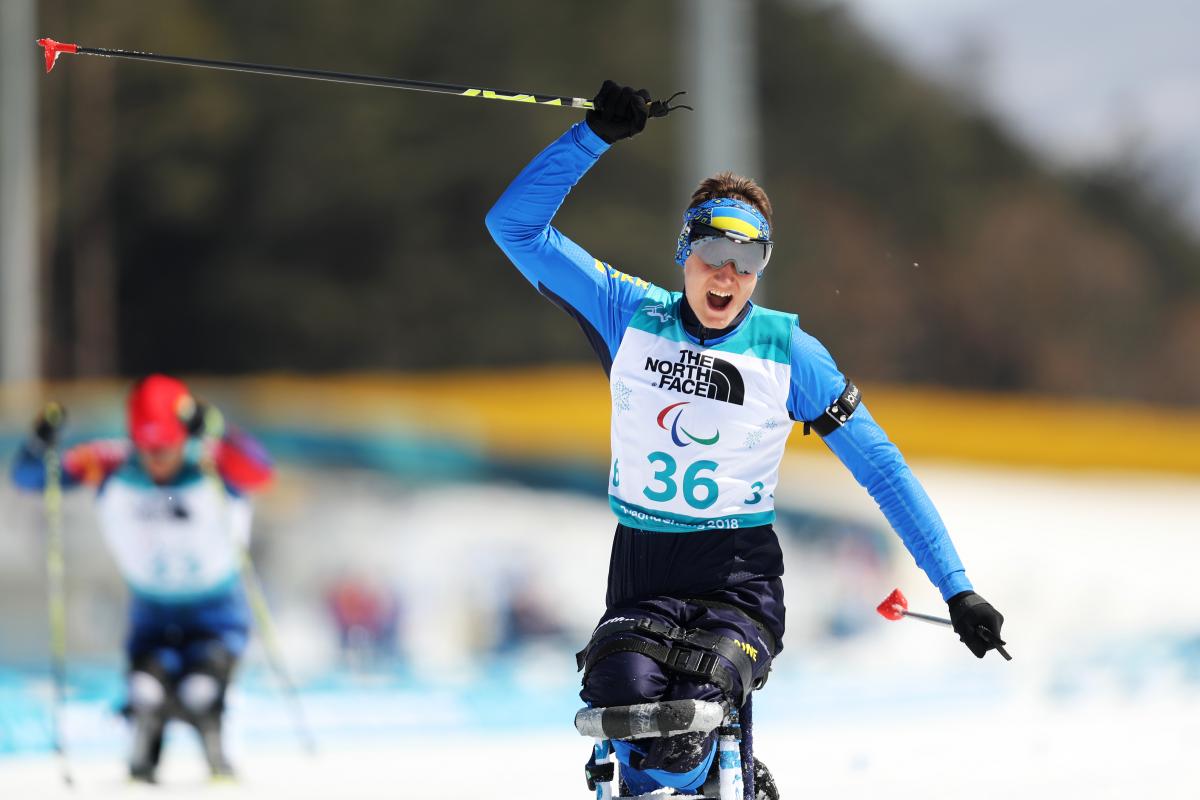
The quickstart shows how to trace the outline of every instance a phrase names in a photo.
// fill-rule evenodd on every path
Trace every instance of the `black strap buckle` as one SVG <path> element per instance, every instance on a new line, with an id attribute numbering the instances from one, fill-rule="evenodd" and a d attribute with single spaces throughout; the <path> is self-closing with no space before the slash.
<path id="1" fill-rule="evenodd" d="M 703 678 L 712 679 L 719 667 L 719 663 L 715 654 L 697 649 L 680 647 L 672 647 L 667 656 L 666 661 L 667 665 L 683 673 Z"/>
<path id="2" fill-rule="evenodd" d="M 684 641 L 688 633 L 687 629 L 646 618 L 639 618 L 632 629 L 638 632 L 656 635 L 671 641 Z"/>
<path id="3" fill-rule="evenodd" d="M 593 664 L 615 653 L 622 652 L 640 653 L 677 672 L 702 679 L 715 685 L 733 702 L 743 705 L 751 690 L 758 688 L 765 682 L 766 670 L 757 680 L 754 676 L 757 654 L 751 655 L 743 643 L 722 635 L 698 629 L 687 629 L 656 620 L 640 619 L 635 620 L 615 620 L 597 628 L 604 633 L 599 639 L 593 638 L 583 650 L 576 654 L 577 668 L 584 672 L 584 681 Z M 740 680 L 740 700 L 733 695 L 735 680 Z M 772 654 L 768 651 L 763 655 L 770 660 Z"/>
<path id="4" fill-rule="evenodd" d="M 718 735 L 723 736 L 732 736 L 739 742 L 742 740 L 743 736 L 741 725 L 736 722 L 730 725 L 723 726 L 718 729 Z"/>
<path id="5" fill-rule="evenodd" d="M 652 633 L 656 632 L 656 628 L 660 627 L 654 621 L 647 618 L 640 618 L 635 622 L 634 630 Z"/>
<path id="6" fill-rule="evenodd" d="M 614 765 L 610 763 L 597 764 L 590 761 L 585 767 L 585 775 L 589 791 L 595 791 L 597 782 L 611 782 L 614 777 Z"/>
<path id="7" fill-rule="evenodd" d="M 803 423 L 803 435 L 809 435 L 811 431 L 815 431 L 819 436 L 824 437 L 845 425 L 861 403 L 861 394 L 859 390 L 851 381 L 847 380 L 844 390 L 838 398 L 817 418 Z"/>

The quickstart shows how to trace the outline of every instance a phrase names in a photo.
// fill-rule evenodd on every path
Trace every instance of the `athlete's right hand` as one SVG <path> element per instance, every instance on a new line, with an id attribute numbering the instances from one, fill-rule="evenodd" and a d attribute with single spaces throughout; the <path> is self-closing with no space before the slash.
<path id="1" fill-rule="evenodd" d="M 953 628 L 959 635 L 960 639 L 977 658 L 983 658 L 987 651 L 1007 644 L 999 636 L 1005 618 L 984 599 L 973 591 L 964 591 L 949 599 L 948 606 Z"/>
<path id="2" fill-rule="evenodd" d="M 606 80 L 593 100 L 594 109 L 587 112 L 586 121 L 591 130 L 606 142 L 610 144 L 622 139 L 629 138 L 643 131 L 648 118 L 651 99 L 649 92 L 645 89 L 635 90 L 628 86 L 621 86 L 610 80 Z"/>
<path id="3" fill-rule="evenodd" d="M 57 443 L 60 433 L 65 424 L 67 415 L 66 410 L 59 402 L 51 401 L 46 404 L 35 419 L 33 425 L 33 434 L 36 440 L 46 447 L 52 447 Z"/>

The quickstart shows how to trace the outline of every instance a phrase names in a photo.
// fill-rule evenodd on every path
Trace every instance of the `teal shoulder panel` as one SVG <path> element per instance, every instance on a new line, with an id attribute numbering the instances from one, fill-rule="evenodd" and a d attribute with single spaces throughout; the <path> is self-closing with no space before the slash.
<path id="1" fill-rule="evenodd" d="M 678 318 L 678 303 L 683 294 L 660 289 L 648 293 L 635 312 L 628 327 L 675 341 L 684 341 L 686 337 Z"/>
<path id="2" fill-rule="evenodd" d="M 151 488 L 157 486 L 141 465 L 136 455 L 130 458 L 112 475 L 112 479 L 131 486 Z M 176 487 L 190 486 L 203 480 L 205 476 L 197 464 L 189 461 L 184 463 L 178 475 L 170 482 L 169 486 Z"/>
<path id="3" fill-rule="evenodd" d="M 791 364 L 791 330 L 799 323 L 796 315 L 755 306 L 747 319 L 732 335 L 713 347 L 729 352 L 747 355 L 784 364 Z"/>

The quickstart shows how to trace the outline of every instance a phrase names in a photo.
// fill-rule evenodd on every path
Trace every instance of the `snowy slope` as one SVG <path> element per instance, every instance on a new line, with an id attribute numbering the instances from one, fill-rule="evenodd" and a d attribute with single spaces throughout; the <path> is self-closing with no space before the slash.
<path id="1" fill-rule="evenodd" d="M 910 622 L 888 623 L 869 611 L 894 586 L 903 587 L 914 610 L 943 611 L 935 591 L 902 551 L 893 548 L 885 563 L 833 582 L 827 576 L 847 563 L 788 537 L 789 646 L 757 705 L 759 753 L 770 763 L 787 797 L 905 798 L 1196 797 L 1200 735 L 1200 598 L 1191 585 L 1200 556 L 1200 481 L 1165 477 L 1017 472 L 920 463 L 915 469 L 946 519 L 976 587 L 1003 612 L 1013 661 L 975 660 L 947 631 Z M 121 729 L 82 707 L 71 708 L 67 731 L 80 737 L 76 761 L 82 792 L 63 791 L 47 755 L 0 756 L 0 797 L 477 797 L 513 789 L 528 798 L 588 797 L 579 772 L 587 750 L 569 726 L 575 679 L 564 647 L 528 654 L 511 685 L 471 670 L 463 645 L 473 634 L 471 586 L 483 593 L 506 559 L 525 575 L 530 569 L 572 629 L 586 630 L 600 608 L 611 524 L 601 499 L 505 487 L 454 486 L 403 494 L 341 488 L 346 507 L 313 503 L 312 525 L 329 531 L 335 522 L 339 550 L 386 564 L 414 591 L 419 655 L 408 691 L 344 687 L 332 692 L 306 688 L 306 701 L 323 750 L 317 759 L 300 755 L 277 696 L 252 686 L 233 698 L 231 738 L 244 783 L 209 790 L 186 729 L 175 733 L 159 791 L 132 792 L 123 780 Z M 832 458 L 788 459 L 778 502 L 878 526 L 872 502 Z M 312 610 L 280 613 L 289 652 L 307 649 L 314 665 L 323 657 L 306 622 Z M 822 623 L 832 586 L 841 606 L 866 607 L 856 635 L 833 636 Z M 328 554 L 290 552 L 273 568 L 287 572 Z M 427 568 L 449 558 L 462 569 L 441 575 Z M 404 530 L 392 538 L 378 534 L 387 524 Z"/>

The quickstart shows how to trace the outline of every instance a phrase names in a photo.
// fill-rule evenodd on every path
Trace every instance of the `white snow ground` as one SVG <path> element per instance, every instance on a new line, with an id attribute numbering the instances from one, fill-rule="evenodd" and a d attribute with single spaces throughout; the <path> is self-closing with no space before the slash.
<path id="1" fill-rule="evenodd" d="M 761 725 L 757 732 L 757 752 L 771 766 L 785 798 L 1015 798 L 1195 798 L 1200 788 L 1195 754 L 1200 746 L 1200 703 L 1166 698 L 1152 702 L 1090 704 L 1087 708 L 1060 710 L 1021 706 L 1000 711 L 834 722 Z M 589 798 L 580 770 L 588 747 L 567 728 L 559 732 L 509 737 L 466 735 L 440 740 L 402 738 L 361 747 L 329 746 L 313 757 L 283 750 L 243 753 L 238 784 L 211 784 L 201 768 L 198 750 L 177 747 L 166 755 L 158 788 L 129 785 L 122 764 L 113 758 L 75 760 L 75 790 L 62 787 L 55 762 L 46 757 L 0 760 L 0 790 L 5 798 L 251 798 L 288 800 L 340 798 L 470 798 L 511 796 L 532 799 Z"/>
<path id="2" fill-rule="evenodd" d="M 788 551 L 789 614 L 795 635 L 757 705 L 757 749 L 775 773 L 785 798 L 1200 798 L 1200 596 L 1193 584 L 1200 559 L 1200 480 L 1182 478 L 1021 472 L 952 465 L 917 465 L 918 473 L 946 519 L 976 587 L 1006 614 L 1005 634 L 1015 661 L 974 660 L 948 632 L 915 623 L 874 620 L 867 634 L 837 642 L 805 635 L 811 592 L 821 565 L 805 563 L 805 551 Z M 168 748 L 159 788 L 129 786 L 124 778 L 119 727 L 106 746 L 75 754 L 76 790 L 62 788 L 53 759 L 45 755 L 0 757 L 0 799 L 51 798 L 472 798 L 512 794 L 531 800 L 589 797 L 580 775 L 587 748 L 566 720 L 525 722 L 509 733 L 471 725 L 471 706 L 457 709 L 457 721 L 425 735 L 415 726 L 356 737 L 321 735 L 335 717 L 317 707 L 312 715 L 322 747 L 318 756 L 305 756 L 286 737 L 257 737 L 248 704 L 231 712 L 233 754 L 243 776 L 239 784 L 211 786 L 202 773 L 197 749 L 183 737 Z M 778 496 L 790 503 L 878 522 L 872 503 L 835 462 L 790 458 Z M 596 500 L 554 497 L 555 508 L 567 521 L 554 535 L 567 540 L 587 535 L 586 554 L 561 570 L 568 576 L 605 570 L 609 524 L 597 531 Z M 530 519 L 537 496 L 523 490 L 457 488 L 431 498 L 470 515 Z M 891 573 L 874 579 L 879 601 L 896 584 L 904 589 L 914 610 L 942 611 L 935 591 L 902 553 Z M 567 691 L 574 676 L 563 675 L 552 691 Z M 597 591 L 600 580 L 588 579 L 586 592 Z M 571 608 L 596 602 L 572 597 Z M 551 547 L 563 558 L 563 540 Z"/>

